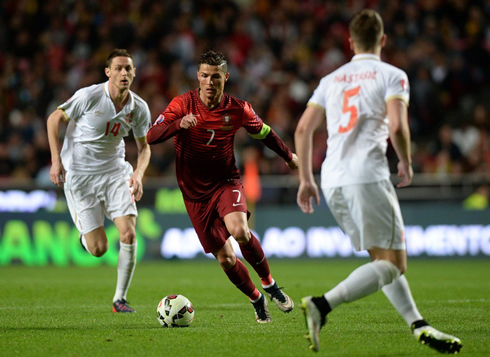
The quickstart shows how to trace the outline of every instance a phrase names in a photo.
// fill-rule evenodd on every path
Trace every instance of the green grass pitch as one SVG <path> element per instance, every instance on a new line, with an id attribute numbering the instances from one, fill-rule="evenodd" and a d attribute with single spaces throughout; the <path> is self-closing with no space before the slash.
<path id="1" fill-rule="evenodd" d="M 363 259 L 271 260 L 270 265 L 274 278 L 296 302 L 296 308 L 289 314 L 282 313 L 274 305 L 270 305 L 273 323 L 265 325 L 255 324 L 253 309 L 247 299 L 231 284 L 215 260 L 143 262 L 137 266 L 128 298 L 138 312 L 134 314 L 115 314 L 110 311 L 115 284 L 116 268 L 104 266 L 91 268 L 57 267 L 32 268 L 21 266 L 0 267 L 0 356 L 268 356 L 437 356 L 437 352 L 416 342 L 406 325 L 381 292 L 355 302 L 341 306 L 330 314 L 328 324 L 321 332 L 321 349 L 319 353 L 310 351 L 304 338 L 305 326 L 299 303 L 301 296 L 323 293 L 347 276 L 353 269 L 367 261 Z M 434 327 L 460 337 L 464 346 L 460 353 L 467 356 L 490 356 L 490 259 L 410 259 L 407 275 L 413 295 L 422 314 Z M 191 300 L 196 311 L 195 322 L 188 328 L 165 329 L 161 327 L 156 318 L 156 307 L 160 299 L 171 293 L 181 293 Z M 251 270 L 252 279 L 259 284 L 256 274 Z"/>

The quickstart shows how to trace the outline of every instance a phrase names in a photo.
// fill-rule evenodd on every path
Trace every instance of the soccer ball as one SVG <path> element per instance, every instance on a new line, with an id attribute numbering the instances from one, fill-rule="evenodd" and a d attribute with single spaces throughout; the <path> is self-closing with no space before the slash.
<path id="1" fill-rule="evenodd" d="M 157 319 L 163 327 L 187 327 L 194 321 L 194 309 L 191 302 L 184 296 L 179 294 L 173 294 L 165 297 L 161 300 L 157 307 Z"/>

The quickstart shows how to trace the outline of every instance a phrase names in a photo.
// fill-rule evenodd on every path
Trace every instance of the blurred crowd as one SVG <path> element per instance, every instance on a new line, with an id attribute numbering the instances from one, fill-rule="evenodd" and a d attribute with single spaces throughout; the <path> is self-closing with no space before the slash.
<path id="1" fill-rule="evenodd" d="M 415 172 L 439 174 L 477 172 L 490 174 L 490 0 L 352 0 L 346 1 L 294 0 L 4 0 L 0 2 L 0 180 L 36 179 L 40 185 L 48 183 L 50 156 L 46 133 L 46 120 L 49 114 L 81 87 L 105 81 L 104 68 L 106 59 L 112 48 L 126 48 L 132 53 L 137 70 L 132 90 L 148 102 L 154 121 L 174 96 L 197 87 L 196 69 L 200 53 L 208 49 L 220 51 L 228 57 L 231 77 L 224 89 L 227 93 L 249 101 L 260 116 L 294 149 L 294 129 L 309 98 L 321 78 L 349 60 L 353 56 L 348 45 L 348 22 L 355 11 L 367 7 L 380 11 L 383 18 L 388 40 L 381 59 L 407 71 L 411 86 L 409 118 L 412 135 Z M 245 131 L 240 131 L 236 138 L 237 160 L 242 165 L 241 153 L 253 148 L 260 174 L 281 174 L 289 172 L 282 160 L 246 135 Z M 172 140 L 152 148 L 152 159 L 147 176 L 174 175 Z M 318 173 L 325 154 L 326 132 L 322 130 L 315 136 L 314 169 Z M 133 140 L 127 140 L 127 160 L 135 162 L 137 154 Z M 394 159 L 393 149 L 389 149 L 388 155 Z"/>

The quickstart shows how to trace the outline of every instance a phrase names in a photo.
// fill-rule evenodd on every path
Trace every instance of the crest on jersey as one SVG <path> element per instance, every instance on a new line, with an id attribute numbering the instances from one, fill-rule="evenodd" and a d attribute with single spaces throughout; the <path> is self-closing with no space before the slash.
<path id="1" fill-rule="evenodd" d="M 225 114 L 222 118 L 222 124 L 221 129 L 226 130 L 232 130 L 233 128 L 233 126 L 231 124 L 231 115 L 227 114 Z"/>
<path id="2" fill-rule="evenodd" d="M 134 113 L 132 112 L 126 114 L 124 119 L 127 124 L 133 123 L 132 122 L 134 116 Z"/>
<path id="3" fill-rule="evenodd" d="M 409 88 L 408 81 L 406 81 L 402 79 L 400 82 L 400 84 L 403 90 L 404 91 L 408 92 Z"/>

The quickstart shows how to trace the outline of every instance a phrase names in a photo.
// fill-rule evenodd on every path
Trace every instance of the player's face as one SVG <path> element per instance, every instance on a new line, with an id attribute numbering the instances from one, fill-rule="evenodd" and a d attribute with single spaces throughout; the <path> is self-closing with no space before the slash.
<path id="1" fill-rule="evenodd" d="M 224 72 L 219 66 L 214 66 L 206 64 L 201 64 L 199 70 L 197 74 L 200 86 L 200 93 L 201 97 L 212 104 L 216 104 L 221 99 L 223 92 L 225 83 L 229 76 L 229 74 Z"/>
<path id="2" fill-rule="evenodd" d="M 110 83 L 117 88 L 121 90 L 129 89 L 132 83 L 135 76 L 135 68 L 132 59 L 127 57 L 122 56 L 113 58 L 110 67 L 106 69 L 106 74 L 109 78 Z"/>

